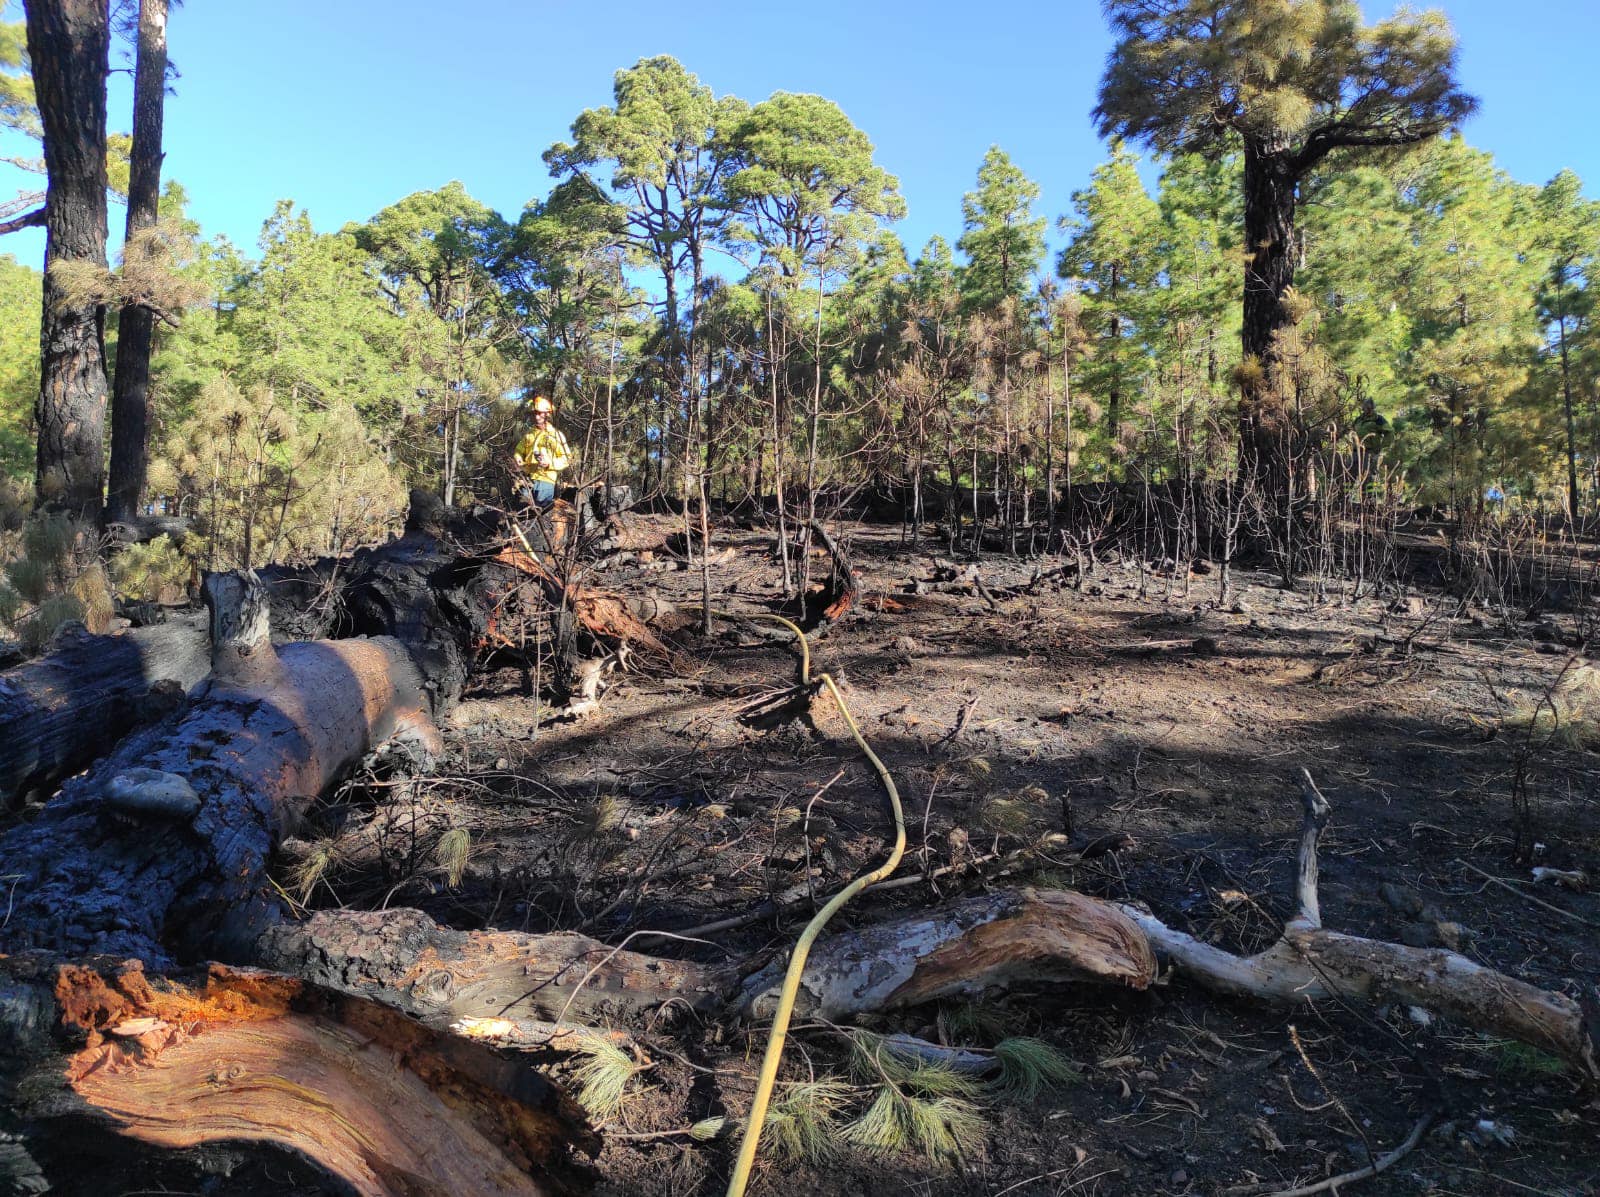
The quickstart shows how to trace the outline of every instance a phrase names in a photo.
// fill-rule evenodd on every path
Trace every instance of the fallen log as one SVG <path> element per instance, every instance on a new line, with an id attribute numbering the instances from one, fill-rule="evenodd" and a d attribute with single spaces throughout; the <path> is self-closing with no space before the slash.
<path id="1" fill-rule="evenodd" d="M 632 1020 L 671 1002 L 698 1011 L 724 1010 L 765 1017 L 784 961 L 751 972 L 749 966 L 675 960 L 619 949 L 574 933 L 461 932 L 440 927 L 418 911 L 323 911 L 300 923 L 286 923 L 266 931 L 256 947 L 259 963 L 341 992 L 381 1001 L 438 1027 L 483 1017 L 536 1022 L 575 1020 L 592 1023 Z M 920 915 L 877 923 L 823 940 L 809 958 L 802 982 L 802 1010 L 828 1019 L 889 1010 L 958 994 L 970 996 L 1036 984 L 1102 984 L 1143 990 L 1155 977 L 1155 960 L 1134 922 L 1108 904 L 1068 891 L 1001 890 Z"/>
<path id="2" fill-rule="evenodd" d="M 61 779 L 77 771 L 135 727 L 169 713 L 182 695 L 209 671 L 209 645 L 203 619 L 197 616 L 112 635 L 90 635 L 79 626 L 58 637 L 49 654 L 0 675 L 0 808 L 20 806 L 32 796 L 47 797 Z"/>
<path id="3" fill-rule="evenodd" d="M 909 1006 L 952 996 L 974 997 L 1024 986 L 1098 984 L 1145 990 L 1156 976 L 1155 960 L 1147 941 L 1130 918 L 1107 904 L 1071 891 L 1001 891 L 948 904 L 930 913 L 838 934 L 822 942 L 808 958 L 796 1005 L 798 1012 L 833 1020 Z M 773 1011 L 786 960 L 778 960 L 745 981 L 740 1004 L 743 1011 L 763 1018 Z"/>
<path id="4" fill-rule="evenodd" d="M 405 536 L 346 558 L 324 558 L 302 565 L 272 565 L 257 572 L 271 610 L 271 629 L 275 642 L 390 635 L 406 643 L 442 713 L 454 703 L 480 649 L 496 646 L 495 626 L 533 571 L 546 604 L 559 611 L 566 601 L 595 642 L 613 649 L 626 641 L 669 668 L 677 660 L 663 642 L 634 617 L 623 598 L 591 588 L 573 588 L 571 595 L 554 569 L 525 570 L 526 553 L 495 559 L 508 537 L 499 511 L 451 512 L 426 492 L 413 492 Z M 15 807 L 30 795 L 49 797 L 60 781 L 109 753 L 127 733 L 172 711 L 177 697 L 201 681 L 209 670 L 210 644 L 203 617 L 196 615 L 115 636 L 68 635 L 48 655 L 0 675 L 0 807 Z M 562 504 L 525 530 L 536 552 L 562 544 L 574 520 L 570 507 Z"/>
<path id="5" fill-rule="evenodd" d="M 38 947 L 71 955 L 111 951 L 159 965 L 170 959 L 246 958 L 259 933 L 278 918 L 279 903 L 265 888 L 264 865 L 275 844 L 293 827 L 304 808 L 367 753 L 390 741 L 410 742 L 426 753 L 439 748 L 431 716 L 437 704 L 405 645 L 392 637 L 299 643 L 276 648 L 271 644 L 266 602 L 257 580 L 217 574 L 208 580 L 213 645 L 211 674 L 184 711 L 163 725 L 136 733 L 90 772 L 68 783 L 37 819 L 0 837 L 0 855 L 15 872 L 14 903 L 0 946 L 4 951 Z"/>
<path id="6" fill-rule="evenodd" d="M 1300 909 L 1279 943 L 1252 957 L 1239 957 L 1168 927 L 1143 908 L 1066 891 L 1000 890 L 922 914 L 837 934 L 817 944 L 803 973 L 798 1009 L 840 1021 L 954 995 L 973 997 L 996 990 L 1094 984 L 1143 990 L 1153 981 L 1158 956 L 1194 983 L 1214 992 L 1287 1005 L 1336 997 L 1363 1002 L 1400 999 L 1466 1026 L 1548 1050 L 1595 1080 L 1595 1020 L 1581 1003 L 1449 953 L 1371 940 L 1322 930 L 1316 896 L 1316 841 L 1326 810 L 1309 818 L 1299 858 Z M 638 1017 L 677 997 L 693 1009 L 723 1008 L 755 1017 L 768 1015 L 785 960 L 755 970 L 672 961 L 608 947 L 583 937 L 450 932 L 411 912 L 326 912 L 305 924 L 277 927 L 263 939 L 262 959 L 275 967 L 409 1010 L 436 1024 L 467 1016 L 533 1020 Z"/>
<path id="7" fill-rule="evenodd" d="M 699 1011 L 719 1007 L 737 979 L 728 968 L 654 957 L 617 949 L 577 933 L 534 935 L 509 932 L 462 932 L 443 927 L 414 909 L 373 912 L 323 911 L 300 923 L 285 923 L 266 932 L 257 944 L 257 958 L 264 966 L 302 977 L 334 990 L 379 1001 L 414 1016 L 431 1026 L 447 1027 L 462 1019 L 496 1018 L 525 1024 L 572 1020 L 593 1024 L 630 1019 L 674 1000 Z"/>
<path id="8" fill-rule="evenodd" d="M 580 1109 L 532 1068 L 463 1038 L 433 1033 L 393 1010 L 276 974 L 213 966 L 201 985 L 187 985 L 147 976 L 138 962 L 63 963 L 37 955 L 0 959 L 0 990 L 6 998 L 0 1027 L 0 1096 L 11 1131 L 0 1172 L 19 1191 L 44 1192 L 62 1172 L 79 1177 L 91 1159 L 98 1191 L 124 1191 L 115 1174 L 129 1167 L 130 1142 L 193 1155 L 208 1144 L 283 1149 L 310 1160 L 349 1191 L 363 1195 L 562 1194 L 583 1188 L 584 1172 L 570 1157 L 574 1145 L 593 1153 L 599 1146 Z"/>

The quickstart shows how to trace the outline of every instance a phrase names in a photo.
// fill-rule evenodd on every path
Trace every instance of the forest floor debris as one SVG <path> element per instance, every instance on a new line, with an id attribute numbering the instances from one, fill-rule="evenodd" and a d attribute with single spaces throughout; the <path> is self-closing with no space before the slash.
<path id="1" fill-rule="evenodd" d="M 1520 769 L 1542 868 L 1593 874 L 1600 865 L 1600 758 L 1525 712 L 1575 667 L 1489 613 L 1393 603 L 1393 595 L 1322 601 L 1235 569 L 1229 609 L 1218 609 L 1216 577 L 1157 576 L 1133 562 L 1069 571 L 993 556 L 982 561 L 983 589 L 929 591 L 941 553 L 902 546 L 896 528 L 846 527 L 864 600 L 816 651 L 902 787 L 912 839 L 899 884 L 850 908 L 843 924 L 982 889 L 993 877 L 1148 903 L 1165 922 L 1234 952 L 1254 952 L 1275 940 L 1293 908 L 1296 770 L 1309 767 L 1335 806 L 1321 861 L 1324 917 L 1351 933 L 1449 947 L 1547 988 L 1575 993 L 1600 972 L 1600 896 L 1546 884 L 1533 903 L 1531 870 L 1510 864 L 1513 774 Z M 874 1154 L 854 1126 L 902 1100 L 940 1101 L 920 1090 L 873 1098 L 826 1027 L 798 1032 L 783 1078 L 800 1086 L 838 1082 L 822 1115 L 839 1134 L 806 1123 L 816 1156 L 771 1157 L 751 1188 L 755 1193 L 1170 1194 L 1300 1190 L 1365 1168 L 1397 1148 L 1435 1107 L 1445 1114 L 1394 1166 L 1359 1181 L 1363 1194 L 1592 1193 L 1600 1183 L 1600 1108 L 1546 1057 L 1395 1008 L 1367 1014 L 1332 1004 L 1290 1015 L 1172 985 L 1138 996 L 1038 994 L 927 1010 L 871 1028 L 940 1046 L 991 1049 L 1008 1038 L 1036 1037 L 1082 1068 L 1076 1084 L 1041 1086 L 1030 1100 L 981 1100 L 982 1134 L 963 1120 L 953 1152 Z M 828 703 L 757 729 L 736 718 L 755 694 L 791 683 L 794 657 L 780 644 L 722 625 L 704 642 L 693 631 L 697 573 L 639 573 L 622 564 L 604 572 L 606 587 L 644 592 L 687 617 L 667 633 L 700 665 L 691 688 L 620 674 L 585 721 L 552 723 L 520 668 L 479 676 L 447 732 L 448 764 L 412 786 L 413 820 L 389 813 L 381 852 L 331 854 L 311 904 L 412 905 L 459 929 L 582 930 L 614 945 L 643 930 L 704 933 L 714 948 L 657 939 L 652 951 L 779 956 L 819 901 L 880 854 L 886 821 L 879 789 Z M 719 1193 L 737 1136 L 685 1131 L 722 1116 L 733 1128 L 748 1102 L 765 1026 L 728 1027 L 672 1012 L 643 1034 L 653 1067 L 626 1085 L 608 1120 L 601 1192 L 659 1194 Z M 781 607 L 770 535 L 733 532 L 712 575 L 728 607 L 767 611 Z M 469 833 L 453 887 L 429 835 Z M 364 815 L 334 805 L 317 816 L 324 832 Z M 1470 1135 L 1479 1122 L 1516 1127 L 1514 1139 Z M 1081 853 L 1094 838 L 1112 835 L 1120 851 Z M 1385 900 L 1403 886 L 1418 902 Z"/>

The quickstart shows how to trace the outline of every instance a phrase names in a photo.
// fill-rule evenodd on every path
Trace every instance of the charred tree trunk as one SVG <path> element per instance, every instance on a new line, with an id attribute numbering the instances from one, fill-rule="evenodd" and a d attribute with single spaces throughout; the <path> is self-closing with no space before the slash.
<path id="1" fill-rule="evenodd" d="M 99 521 L 104 479 L 103 434 L 107 387 L 103 338 L 104 308 L 68 296 L 54 267 L 72 261 L 106 267 L 106 84 L 109 38 L 106 0 L 29 0 L 25 6 L 27 42 L 41 120 L 47 176 L 46 259 L 41 330 L 41 387 L 37 405 L 36 495 L 39 501 Z"/>
<path id="2" fill-rule="evenodd" d="M 148 387 L 155 315 L 148 308 L 132 301 L 120 313 L 112 409 L 112 429 L 107 513 L 110 521 L 130 521 L 137 516 L 145 485 L 148 451 Z M 126 240 L 131 243 L 143 231 L 154 227 L 158 217 L 167 50 L 166 34 L 168 0 L 140 0 Z"/>
<path id="3" fill-rule="evenodd" d="M 1294 243 L 1298 178 L 1293 157 L 1285 146 L 1246 139 L 1244 157 L 1244 195 L 1246 259 L 1243 295 L 1242 347 L 1244 362 L 1240 402 L 1240 430 L 1243 472 L 1255 479 L 1272 494 L 1281 493 L 1288 480 L 1289 427 L 1283 398 L 1276 390 L 1277 333 L 1288 322 L 1283 300 L 1295 277 Z"/>
<path id="4" fill-rule="evenodd" d="M 509 567 L 495 559 L 465 555 L 439 537 L 477 533 L 416 495 L 406 537 L 350 560 L 279 572 L 272 578 L 279 601 L 315 595 L 324 612 L 311 622 L 333 626 L 350 639 L 271 644 L 268 589 L 257 576 L 213 575 L 206 584 L 211 616 L 210 674 L 172 719 L 131 735 L 89 772 L 68 782 L 35 820 L 0 837 L 0 859 L 20 862 L 15 906 L 0 938 L 0 951 L 42 948 L 68 953 L 116 952 L 152 961 L 248 958 L 255 938 L 281 911 L 263 876 L 268 856 L 314 799 L 371 751 L 396 739 L 436 751 L 435 721 L 452 710 L 494 619 L 533 568 L 596 642 L 614 644 L 638 635 L 667 651 L 614 594 L 564 590 L 558 577 L 527 557 Z M 56 715 L 44 720 L 82 757 L 110 751 L 112 740 L 93 725 Z M 126 687 L 141 684 L 130 666 L 123 674 Z"/>

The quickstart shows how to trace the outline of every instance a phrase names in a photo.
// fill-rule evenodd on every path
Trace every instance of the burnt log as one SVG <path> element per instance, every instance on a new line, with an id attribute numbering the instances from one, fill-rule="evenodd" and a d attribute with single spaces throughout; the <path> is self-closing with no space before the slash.
<path id="1" fill-rule="evenodd" d="M 1108 904 L 1071 891 L 1002 890 L 947 904 L 929 913 L 837 934 L 819 944 L 806 961 L 796 1005 L 798 1012 L 828 1019 L 843 1019 L 955 996 L 976 998 L 990 992 L 1045 985 L 1106 985 L 1143 990 L 1156 979 L 1155 959 L 1147 940 L 1131 919 Z M 740 1006 L 752 1015 L 765 1016 L 773 1012 L 786 961 L 780 960 L 745 980 Z"/>
<path id="2" fill-rule="evenodd" d="M 20 805 L 31 796 L 48 797 L 60 780 L 78 771 L 138 725 L 169 713 L 180 696 L 209 672 L 209 643 L 203 619 L 192 617 L 113 635 L 90 635 L 79 626 L 58 637 L 50 653 L 0 675 L 0 808 Z"/>
<path id="3" fill-rule="evenodd" d="M 518 573 L 481 557 L 472 546 L 491 545 L 491 555 L 504 535 L 497 514 L 448 512 L 427 496 L 415 493 L 406 535 L 384 545 L 300 565 L 272 565 L 257 572 L 271 612 L 271 635 L 276 643 L 387 634 L 403 641 L 427 679 L 429 693 L 441 713 L 452 706 L 499 608 L 522 581 Z M 209 673 L 211 647 L 204 617 L 196 613 L 110 637 L 69 632 L 46 655 L 0 675 L 0 808 L 19 807 L 29 796 L 48 797 L 62 780 L 109 753 L 132 730 L 172 712 L 177 700 Z"/>
<path id="4" fill-rule="evenodd" d="M 571 1149 L 597 1150 L 598 1142 L 575 1104 L 524 1062 L 503 1058 L 469 1039 L 432 1032 L 392 1009 L 276 974 L 215 966 L 195 985 L 148 976 L 137 961 L 71 963 L 28 954 L 0 959 L 0 1179 L 19 1192 L 41 1192 L 93 1173 L 97 1191 L 152 1187 L 153 1175 L 190 1165 L 191 1176 L 217 1170 L 206 1149 L 228 1143 L 227 1171 L 241 1169 L 240 1155 L 281 1165 L 284 1151 L 316 1166 L 304 1179 L 320 1189 L 333 1177 L 338 1190 L 366 1195 L 560 1194 L 578 1191 L 586 1178 Z M 155 1169 L 140 1157 L 160 1152 Z"/>
<path id="5" fill-rule="evenodd" d="M 0 837 L 0 855 L 18 872 L 14 904 L 0 950 L 46 949 L 72 955 L 112 952 L 162 965 L 173 959 L 246 959 L 258 934 L 279 916 L 279 904 L 263 876 L 267 857 L 307 805 L 366 754 L 396 738 L 434 751 L 438 737 L 431 718 L 436 703 L 405 644 L 388 637 L 271 645 L 266 601 L 257 580 L 219 574 L 208 580 L 213 645 L 210 674 L 183 711 L 165 723 L 136 733 L 91 771 L 69 782 L 36 819 Z"/>
<path id="6" fill-rule="evenodd" d="M 747 964 L 702 964 L 619 949 L 575 933 L 462 932 L 440 927 L 416 910 L 378 912 L 323 911 L 300 923 L 285 923 L 266 932 L 256 946 L 259 963 L 325 987 L 391 1005 L 436 1026 L 494 1018 L 523 1024 L 627 1022 L 671 1002 L 698 1011 L 726 1010 L 761 1017 L 768 1013 L 783 961 L 752 972 Z M 1001 890 L 922 914 L 875 923 L 825 939 L 813 950 L 802 976 L 801 1010 L 827 1018 L 849 1018 L 939 999 L 1044 984 L 1098 984 L 1143 990 L 1155 979 L 1155 959 L 1136 924 L 1109 904 L 1068 891 Z"/>

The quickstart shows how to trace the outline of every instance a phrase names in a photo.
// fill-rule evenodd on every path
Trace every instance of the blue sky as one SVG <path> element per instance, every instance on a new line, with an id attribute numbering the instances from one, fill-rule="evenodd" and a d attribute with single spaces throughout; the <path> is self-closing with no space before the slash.
<path id="1" fill-rule="evenodd" d="M 1110 39 L 1095 0 L 884 3 L 823 0 L 789 6 L 711 1 L 688 5 L 460 0 L 448 5 L 408 0 L 190 0 L 172 14 L 169 48 L 182 74 L 168 103 L 165 174 L 184 183 L 207 234 L 223 233 L 249 251 L 276 199 L 293 198 L 323 230 L 367 217 L 405 194 L 459 178 L 476 197 L 511 217 L 551 185 L 540 155 L 583 108 L 609 103 L 613 72 L 651 54 L 672 53 L 716 91 L 756 101 L 776 90 L 817 92 L 836 101 L 877 144 L 880 164 L 899 176 L 911 214 L 896 227 L 913 253 L 933 234 L 960 235 L 960 203 L 989 144 L 999 143 L 1043 189 L 1038 211 L 1055 221 L 1106 153 L 1088 118 Z M 1462 81 L 1482 102 L 1465 135 L 1518 180 L 1541 183 L 1565 166 L 1579 172 L 1589 195 L 1600 195 L 1600 138 L 1593 133 L 1594 47 L 1600 44 L 1600 0 L 1442 0 L 1460 35 Z M 0 240 L 0 250 L 37 265 L 43 236 L 28 232 Z M 128 77 L 112 79 L 112 127 L 128 127 Z M 1390 6 L 1368 2 L 1368 19 L 1389 15 Z M 0 173 L 0 194 L 10 194 L 14 179 Z"/>

